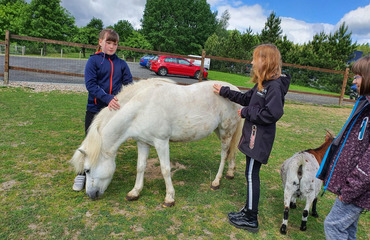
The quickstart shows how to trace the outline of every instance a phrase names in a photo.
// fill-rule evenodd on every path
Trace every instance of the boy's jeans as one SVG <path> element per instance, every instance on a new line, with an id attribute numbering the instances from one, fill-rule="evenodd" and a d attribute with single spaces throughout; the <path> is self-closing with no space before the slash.
<path id="1" fill-rule="evenodd" d="M 357 227 L 358 220 L 361 213 L 363 209 L 357 206 L 352 204 L 348 204 L 341 201 L 337 198 L 330 212 L 327 216 L 324 222 L 325 235 L 327 240 L 348 239 L 356 239 Z"/>

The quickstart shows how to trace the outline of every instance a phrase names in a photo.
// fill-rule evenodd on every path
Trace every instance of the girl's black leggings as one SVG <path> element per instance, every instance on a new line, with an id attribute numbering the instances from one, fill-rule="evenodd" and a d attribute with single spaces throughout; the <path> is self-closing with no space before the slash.
<path id="1" fill-rule="evenodd" d="M 246 159 L 246 167 L 245 174 L 247 182 L 247 196 L 246 205 L 247 209 L 251 210 L 258 211 L 258 206 L 260 195 L 260 179 L 259 175 L 260 169 L 262 164 L 254 159 L 247 156 Z"/>

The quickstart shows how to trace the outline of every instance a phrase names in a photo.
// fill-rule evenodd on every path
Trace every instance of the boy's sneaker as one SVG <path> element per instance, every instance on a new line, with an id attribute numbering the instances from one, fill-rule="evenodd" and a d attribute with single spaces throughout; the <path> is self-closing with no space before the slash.
<path id="1" fill-rule="evenodd" d="M 85 175 L 77 175 L 74 180 L 73 190 L 76 191 L 80 191 L 84 188 L 86 177 Z"/>

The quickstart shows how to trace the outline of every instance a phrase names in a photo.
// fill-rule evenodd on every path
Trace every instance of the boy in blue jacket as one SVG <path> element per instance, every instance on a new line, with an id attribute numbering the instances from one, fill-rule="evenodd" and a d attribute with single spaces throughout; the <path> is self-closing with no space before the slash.
<path id="1" fill-rule="evenodd" d="M 121 91 L 122 86 L 132 83 L 132 76 L 129 68 L 126 62 L 120 58 L 115 54 L 118 46 L 119 36 L 113 29 L 103 29 L 99 35 L 99 40 L 98 51 L 88 59 L 85 69 L 85 84 L 88 91 L 88 95 L 87 108 L 85 118 L 85 134 L 87 134 L 88 129 L 94 118 L 103 108 L 108 106 L 109 110 L 118 110 L 120 107 L 118 100 L 115 96 Z M 84 187 L 86 178 L 84 173 L 78 173 L 74 181 L 73 190 L 78 191 L 82 190 Z"/>

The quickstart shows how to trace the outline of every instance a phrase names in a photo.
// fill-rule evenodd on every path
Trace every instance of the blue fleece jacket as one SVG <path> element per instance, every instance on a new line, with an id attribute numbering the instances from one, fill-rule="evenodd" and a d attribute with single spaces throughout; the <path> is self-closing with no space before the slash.
<path id="1" fill-rule="evenodd" d="M 85 67 L 85 84 L 89 94 L 88 93 L 87 111 L 94 112 L 99 112 L 102 108 L 106 107 L 113 98 L 120 92 L 122 85 L 126 85 L 132 83 L 132 76 L 129 68 L 126 62 L 118 57 L 116 54 L 112 55 L 108 55 L 101 52 L 97 52 L 89 58 Z"/>

